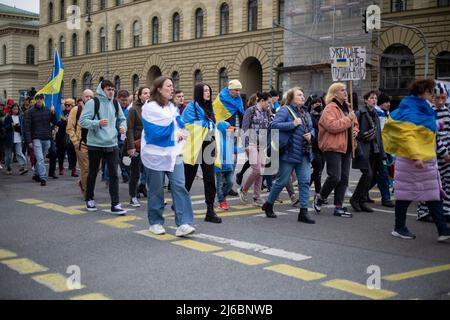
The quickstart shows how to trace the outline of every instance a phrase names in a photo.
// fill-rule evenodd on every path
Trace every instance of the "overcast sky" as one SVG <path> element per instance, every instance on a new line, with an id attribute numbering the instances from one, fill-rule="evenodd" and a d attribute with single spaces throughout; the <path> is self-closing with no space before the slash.
<path id="1" fill-rule="evenodd" d="M 0 0 L 0 3 L 15 7 L 21 9 L 22 9 L 36 13 L 39 13 L 39 0 Z"/>

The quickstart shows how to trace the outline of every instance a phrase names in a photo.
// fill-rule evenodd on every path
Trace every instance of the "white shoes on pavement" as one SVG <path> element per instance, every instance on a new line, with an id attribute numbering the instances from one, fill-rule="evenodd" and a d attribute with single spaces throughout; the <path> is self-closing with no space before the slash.
<path id="1" fill-rule="evenodd" d="M 195 228 L 190 225 L 186 224 L 182 224 L 184 225 L 180 225 L 177 229 L 175 235 L 178 237 L 186 236 L 194 233 L 195 232 Z"/>
<path id="2" fill-rule="evenodd" d="M 156 235 L 160 235 L 165 234 L 166 231 L 165 230 L 163 226 L 159 224 L 155 224 L 150 226 L 149 231 L 155 234 Z"/>

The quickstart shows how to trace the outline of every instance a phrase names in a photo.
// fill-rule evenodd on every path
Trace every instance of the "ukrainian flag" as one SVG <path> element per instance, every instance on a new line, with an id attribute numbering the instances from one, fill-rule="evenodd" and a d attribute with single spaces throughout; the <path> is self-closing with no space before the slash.
<path id="1" fill-rule="evenodd" d="M 52 75 L 48 83 L 40 90 L 35 94 L 37 95 L 41 94 L 44 95 L 44 105 L 50 108 L 52 106 L 53 106 L 57 115 L 58 121 L 62 112 L 61 99 L 61 86 L 63 78 L 64 70 L 64 66 L 59 56 L 57 49 L 55 48 L 53 69 L 52 70 Z"/>
<path id="2" fill-rule="evenodd" d="M 336 59 L 336 65 L 339 66 L 348 66 L 348 62 L 346 58 L 341 58 L 343 59 Z"/>
<path id="3" fill-rule="evenodd" d="M 436 133 L 437 129 L 436 120 L 436 114 L 427 101 L 417 96 L 408 96 L 402 100 L 398 108 L 392 112 L 386 123 L 382 132 L 382 137 L 385 151 L 390 154 L 394 154 L 408 159 L 428 161 L 436 158 Z"/>
<path id="4" fill-rule="evenodd" d="M 224 87 L 213 103 L 214 114 L 215 112 L 216 123 L 228 120 L 232 116 L 238 111 L 244 114 L 243 103 L 242 99 L 240 95 L 236 98 L 234 98 L 229 94 L 228 87 Z"/>

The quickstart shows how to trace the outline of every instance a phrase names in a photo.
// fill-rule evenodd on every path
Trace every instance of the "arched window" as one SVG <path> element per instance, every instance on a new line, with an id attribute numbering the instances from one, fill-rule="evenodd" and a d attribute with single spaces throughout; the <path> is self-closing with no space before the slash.
<path id="1" fill-rule="evenodd" d="M 132 77 L 132 91 L 135 92 L 139 87 L 139 76 L 136 74 L 135 73 Z"/>
<path id="2" fill-rule="evenodd" d="M 92 75 L 88 72 L 86 72 L 83 77 L 83 90 L 88 89 L 93 89 L 92 79 Z"/>
<path id="3" fill-rule="evenodd" d="M 203 79 L 201 70 L 197 69 L 196 71 L 195 69 L 194 76 L 194 85 L 196 85 L 203 82 Z"/>
<path id="4" fill-rule="evenodd" d="M 278 23 L 282 25 L 284 24 L 284 16 L 285 0 L 279 0 L 278 3 Z"/>
<path id="5" fill-rule="evenodd" d="M 195 38 L 197 39 L 202 37 L 203 35 L 203 19 L 204 15 L 203 14 L 203 10 L 200 8 L 198 8 L 195 13 Z"/>
<path id="6" fill-rule="evenodd" d="M 158 17 L 153 17 L 152 22 L 152 43 L 153 45 L 158 44 L 159 40 L 159 21 Z"/>
<path id="7" fill-rule="evenodd" d="M 219 90 L 221 90 L 228 85 L 228 75 L 226 69 L 227 68 L 221 68 L 219 71 Z"/>
<path id="8" fill-rule="evenodd" d="M 74 79 L 72 79 L 71 86 L 72 98 L 75 99 L 76 99 L 77 95 L 77 81 Z"/>
<path id="9" fill-rule="evenodd" d="M 408 87 L 411 82 L 415 80 L 415 62 L 413 54 L 409 48 L 401 44 L 394 44 L 387 48 L 382 55 L 381 64 L 381 81 L 380 88 L 388 94 L 393 96 L 408 95 Z"/>
<path id="10" fill-rule="evenodd" d="M 133 46 L 134 48 L 139 47 L 140 37 L 140 25 L 138 21 L 135 21 L 133 24 Z"/>
<path id="11" fill-rule="evenodd" d="M 2 64 L 6 64 L 7 62 L 7 49 L 6 45 L 3 45 L 2 50 Z"/>
<path id="12" fill-rule="evenodd" d="M 180 17 L 179 13 L 174 13 L 172 20 L 173 24 L 172 37 L 173 41 L 175 42 L 180 40 Z"/>
<path id="13" fill-rule="evenodd" d="M 436 58 L 436 63 L 435 61 L 436 67 L 436 79 L 449 81 L 450 79 L 450 52 L 446 51 L 439 53 L 437 57 Z"/>
<path id="14" fill-rule="evenodd" d="M 51 60 L 53 57 L 53 42 L 51 38 L 48 41 L 48 60 Z"/>
<path id="15" fill-rule="evenodd" d="M 35 47 L 32 45 L 28 45 L 26 49 L 26 64 L 29 65 L 34 65 L 35 63 Z"/>
<path id="16" fill-rule="evenodd" d="M 66 10 L 65 6 L 65 2 L 64 0 L 60 0 L 60 20 L 64 20 L 65 18 L 65 10 Z"/>
<path id="17" fill-rule="evenodd" d="M 122 27 L 119 25 L 118 24 L 115 28 L 115 48 L 116 50 L 120 50 L 121 49 L 122 41 Z"/>
<path id="18" fill-rule="evenodd" d="M 100 30 L 100 52 L 106 52 L 106 37 L 105 28 L 102 27 Z"/>
<path id="19" fill-rule="evenodd" d="M 258 1 L 256 0 L 249 0 L 248 3 L 248 31 L 253 31 L 257 30 L 258 16 Z"/>
<path id="20" fill-rule="evenodd" d="M 91 52 L 91 35 L 90 31 L 86 31 L 85 36 L 85 54 L 90 54 Z"/>
<path id="21" fill-rule="evenodd" d="M 85 13 L 88 14 L 90 12 L 92 12 L 92 0 L 86 0 L 85 5 Z"/>
<path id="22" fill-rule="evenodd" d="M 115 90 L 116 88 L 116 92 L 117 94 L 119 90 L 120 92 L 121 85 L 121 81 L 119 76 L 115 76 L 114 80 Z"/>
<path id="23" fill-rule="evenodd" d="M 230 33 L 229 32 L 229 7 L 227 3 L 223 3 L 220 8 L 220 33 L 221 35 Z"/>
<path id="24" fill-rule="evenodd" d="M 50 2 L 48 6 L 48 23 L 53 23 L 54 19 L 54 9 L 53 2 Z"/>
<path id="25" fill-rule="evenodd" d="M 172 72 L 171 77 L 173 81 L 174 87 L 174 89 L 179 89 L 180 87 L 179 88 L 180 77 L 178 72 L 177 71 L 173 71 L 175 72 Z"/>
<path id="26" fill-rule="evenodd" d="M 72 56 L 77 56 L 78 52 L 78 39 L 77 34 L 73 33 L 75 34 L 72 34 Z"/>
<path id="27" fill-rule="evenodd" d="M 65 55 L 65 41 L 64 36 L 61 36 L 59 40 L 59 53 L 61 57 L 64 57 Z"/>
<path id="28" fill-rule="evenodd" d="M 105 0 L 100 0 L 100 10 L 102 10 L 106 9 L 107 5 L 107 1 Z"/>

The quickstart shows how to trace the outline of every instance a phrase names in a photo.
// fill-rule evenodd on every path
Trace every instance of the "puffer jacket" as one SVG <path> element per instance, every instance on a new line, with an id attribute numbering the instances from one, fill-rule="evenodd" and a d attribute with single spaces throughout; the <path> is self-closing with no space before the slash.
<path id="1" fill-rule="evenodd" d="M 26 143 L 32 143 L 32 140 L 36 139 L 45 140 L 52 140 L 52 125 L 50 124 L 56 125 L 57 120 L 56 117 L 56 113 L 51 111 L 47 108 L 43 106 L 41 107 L 34 106 L 25 113 L 24 129 L 24 133 Z"/>

